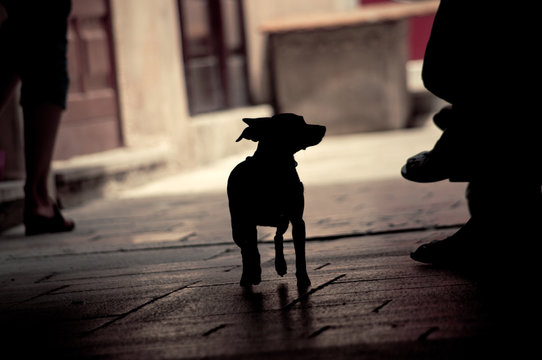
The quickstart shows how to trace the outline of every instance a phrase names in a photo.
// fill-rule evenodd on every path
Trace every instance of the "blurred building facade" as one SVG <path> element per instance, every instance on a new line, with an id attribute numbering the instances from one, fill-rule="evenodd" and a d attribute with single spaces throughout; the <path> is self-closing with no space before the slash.
<path id="1" fill-rule="evenodd" d="M 243 126 L 240 118 L 272 115 L 277 89 L 270 61 L 269 36 L 282 33 L 273 30 L 273 23 L 286 19 L 301 19 L 319 14 L 340 17 L 344 14 L 365 11 L 359 0 L 116 0 L 73 0 L 68 37 L 69 41 L 68 59 L 71 82 L 67 110 L 63 118 L 57 141 L 54 167 L 58 192 L 73 192 L 89 184 L 99 184 L 105 173 L 117 178 L 119 173 L 130 173 L 130 167 L 139 168 L 143 172 L 150 169 L 189 169 L 238 152 L 252 144 L 234 143 Z M 3 112 L 0 122 L 0 163 L 3 180 L 24 179 L 22 148 L 22 121 L 16 93 L 10 107 Z M 402 19 L 417 13 L 396 15 L 394 19 Z M 433 7 L 418 14 L 430 16 Z M 313 27 L 327 26 L 317 22 Z M 389 22 L 391 18 L 383 18 L 382 22 Z M 366 19 L 357 22 L 372 23 Z"/>

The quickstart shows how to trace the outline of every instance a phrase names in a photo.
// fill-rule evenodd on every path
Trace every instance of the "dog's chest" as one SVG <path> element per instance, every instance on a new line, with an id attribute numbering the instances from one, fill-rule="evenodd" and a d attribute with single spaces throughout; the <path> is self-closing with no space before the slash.
<path id="1" fill-rule="evenodd" d="M 266 212 L 282 212 L 293 205 L 303 200 L 303 187 L 296 170 L 294 166 L 284 166 L 263 164 L 251 159 L 247 160 L 239 164 L 231 173 L 228 185 L 228 194 L 230 198 L 230 202 L 240 202 L 245 203 L 245 206 L 251 206 L 254 211 L 266 209 Z"/>

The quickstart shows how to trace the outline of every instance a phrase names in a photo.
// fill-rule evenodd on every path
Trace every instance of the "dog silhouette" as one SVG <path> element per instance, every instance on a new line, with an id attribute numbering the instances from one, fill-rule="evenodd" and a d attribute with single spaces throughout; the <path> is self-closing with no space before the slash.
<path id="1" fill-rule="evenodd" d="M 323 139 L 326 130 L 325 126 L 307 124 L 302 116 L 289 113 L 285 113 L 263 118 L 246 118 L 242 120 L 248 125 L 236 141 L 247 139 L 259 143 L 254 154 L 236 166 L 230 174 L 227 187 L 233 240 L 241 248 L 243 270 L 240 285 L 245 287 L 259 284 L 261 280 L 261 272 L 260 257 L 257 246 L 257 226 L 268 226 L 278 228 L 274 237 L 275 251 L 275 268 L 280 277 L 287 273 L 287 266 L 283 252 L 283 236 L 291 222 L 296 259 L 296 275 L 298 287 L 307 289 L 311 284 L 306 268 L 305 247 L 306 235 L 303 217 L 304 207 L 304 189 L 296 170 L 297 163 L 294 158 L 295 153 L 310 146 L 317 145 Z"/>

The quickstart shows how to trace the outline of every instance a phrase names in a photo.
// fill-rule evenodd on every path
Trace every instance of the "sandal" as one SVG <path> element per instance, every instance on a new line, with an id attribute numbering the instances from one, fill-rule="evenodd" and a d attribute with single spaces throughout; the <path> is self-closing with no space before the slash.
<path id="1" fill-rule="evenodd" d="M 73 221 L 68 219 L 65 219 L 58 208 L 58 206 L 54 205 L 54 213 L 53 217 L 48 217 L 37 215 L 25 215 L 24 221 L 25 227 L 25 232 L 26 236 L 38 235 L 39 234 L 49 233 L 68 232 L 74 229 L 75 225 Z"/>
<path id="2" fill-rule="evenodd" d="M 472 176 L 472 161 L 458 143 L 457 136 L 450 129 L 446 129 L 431 151 L 423 151 L 407 159 L 406 163 L 401 169 L 401 175 L 406 179 L 414 182 L 427 183 L 440 181 L 448 179 L 453 182 L 467 182 L 471 180 Z"/>
<path id="3" fill-rule="evenodd" d="M 423 151 L 409 158 L 406 163 L 401 169 L 401 175 L 406 179 L 415 182 L 424 183 L 436 182 L 451 178 L 450 174 L 443 161 L 442 161 L 431 151 Z"/>
<path id="4" fill-rule="evenodd" d="M 467 173 L 465 160 L 461 164 L 454 160 L 460 156 L 462 144 L 460 142 L 462 134 L 458 134 L 458 130 L 450 127 L 454 122 L 455 113 L 450 105 L 441 109 L 438 113 L 433 116 L 433 122 L 444 132 L 431 151 L 423 151 L 409 158 L 401 170 L 402 176 L 406 179 L 414 182 L 425 183 L 436 182 L 448 179 L 451 181 L 469 181 L 470 177 Z"/>

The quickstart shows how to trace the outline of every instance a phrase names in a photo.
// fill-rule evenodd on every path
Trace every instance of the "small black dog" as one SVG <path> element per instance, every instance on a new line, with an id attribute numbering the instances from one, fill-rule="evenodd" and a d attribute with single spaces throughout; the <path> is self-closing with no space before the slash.
<path id="1" fill-rule="evenodd" d="M 296 260 L 296 271 L 297 283 L 300 288 L 310 287 L 310 280 L 306 270 L 305 247 L 305 224 L 303 220 L 304 203 L 303 186 L 296 170 L 297 164 L 293 155 L 300 150 L 316 145 L 323 139 L 326 130 L 324 126 L 307 124 L 301 116 L 287 113 L 274 115 L 270 118 L 246 118 L 242 120 L 248 125 L 237 140 L 246 139 L 258 142 L 256 153 L 236 166 L 229 176 L 227 188 L 233 237 L 235 243 L 241 248 L 243 269 L 240 285 L 245 286 L 258 285 L 261 281 L 260 256 L 257 247 L 257 226 L 269 226 L 278 228 L 275 237 L 275 268 L 280 277 L 287 273 L 287 267 L 283 252 L 283 236 L 291 221 Z"/>

